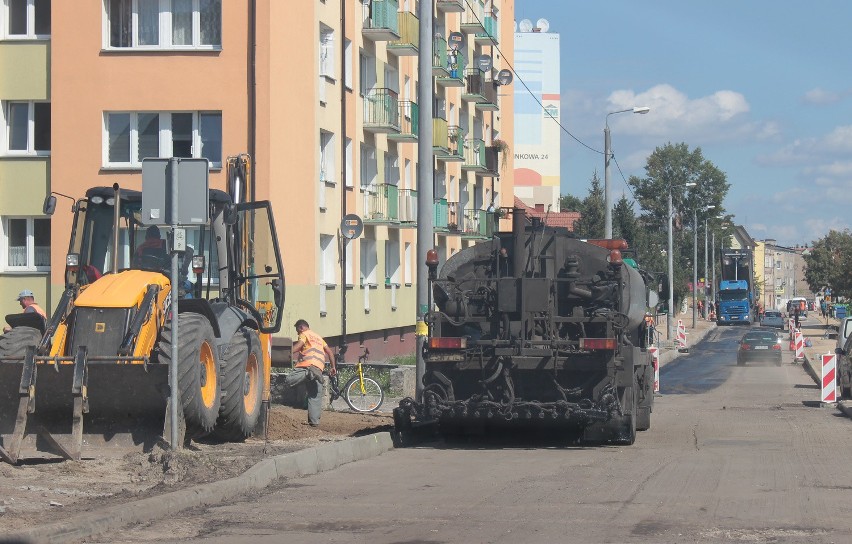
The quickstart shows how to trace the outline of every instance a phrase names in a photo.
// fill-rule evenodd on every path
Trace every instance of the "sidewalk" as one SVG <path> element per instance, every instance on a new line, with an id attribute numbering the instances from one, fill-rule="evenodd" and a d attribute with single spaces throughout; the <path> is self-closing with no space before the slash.
<path id="1" fill-rule="evenodd" d="M 839 320 L 835 318 L 830 318 L 824 319 L 818 316 L 809 317 L 801 323 L 800 329 L 804 338 L 811 341 L 812 346 L 804 348 L 805 359 L 804 364 L 805 369 L 817 385 L 820 385 L 821 362 L 821 355 L 826 354 L 833 354 L 836 346 L 836 336 L 833 336 L 837 331 L 839 324 Z M 826 332 L 827 328 L 832 335 L 831 337 L 826 337 Z"/>

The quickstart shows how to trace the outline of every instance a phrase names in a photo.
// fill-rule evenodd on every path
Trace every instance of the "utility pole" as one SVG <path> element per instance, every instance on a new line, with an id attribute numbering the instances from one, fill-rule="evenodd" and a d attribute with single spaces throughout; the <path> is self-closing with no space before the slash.
<path id="1" fill-rule="evenodd" d="M 433 222 L 434 218 L 433 156 L 432 151 L 433 127 L 433 81 L 432 77 L 433 19 L 433 0 L 421 0 L 418 5 L 419 32 L 418 75 L 418 97 L 420 108 L 420 120 L 418 132 L 417 203 L 416 258 L 417 281 L 416 301 L 416 400 L 422 400 L 423 378 L 425 371 L 425 363 L 423 359 L 423 349 L 428 331 L 428 325 L 425 321 L 426 314 L 429 309 L 429 292 L 428 271 L 426 265 L 426 252 L 433 248 L 434 240 Z"/>

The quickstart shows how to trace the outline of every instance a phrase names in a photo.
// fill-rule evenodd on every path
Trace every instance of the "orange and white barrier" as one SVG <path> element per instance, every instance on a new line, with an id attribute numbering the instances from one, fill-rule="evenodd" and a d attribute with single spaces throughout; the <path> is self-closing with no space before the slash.
<path id="1" fill-rule="evenodd" d="M 795 333 L 795 360 L 804 360 L 804 341 L 803 336 L 799 330 L 797 329 Z"/>
<path id="2" fill-rule="evenodd" d="M 688 348 L 687 343 L 685 327 L 682 320 L 678 320 L 677 325 L 677 333 L 676 340 L 679 352 L 688 352 Z"/>
<path id="3" fill-rule="evenodd" d="M 655 347 L 650 347 L 648 350 L 651 356 L 652 363 L 654 371 L 654 386 L 653 390 L 655 393 L 660 391 L 659 359 L 659 348 Z"/>
<path id="4" fill-rule="evenodd" d="M 836 354 L 822 354 L 821 391 L 821 401 L 825 403 L 832 402 L 836 402 Z"/>

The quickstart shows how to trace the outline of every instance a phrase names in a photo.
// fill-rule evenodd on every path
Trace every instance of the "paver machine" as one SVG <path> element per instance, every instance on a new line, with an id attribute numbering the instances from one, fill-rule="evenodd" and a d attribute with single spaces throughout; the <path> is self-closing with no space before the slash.
<path id="1" fill-rule="evenodd" d="M 85 446 L 98 455 L 98 448 L 147 449 L 173 434 L 165 429 L 170 395 L 169 366 L 177 365 L 182 435 L 188 439 L 212 434 L 224 440 L 241 440 L 264 426 L 270 395 L 271 335 L 280 329 L 284 299 L 284 277 L 270 202 L 250 202 L 251 172 L 246 154 L 227 159 L 228 191 L 209 190 L 209 222 L 186 228 L 186 251 L 179 260 L 180 284 L 174 287 L 170 282 L 172 236 L 160 237 L 157 227 L 142 225 L 142 193 L 118 187 L 94 187 L 73 204 L 74 218 L 66 260 L 65 287 L 53 313 L 46 320 L 31 312 L 6 316 L 11 329 L 0 338 L 0 456 L 10 464 L 43 451 L 79 461 Z M 57 201 L 52 194 L 45 202 L 45 213 L 52 213 Z M 178 342 L 178 361 L 171 361 L 171 343 Z M 178 319 L 178 338 L 171 335 L 174 320 Z M 172 311 L 174 298 L 179 297 L 178 316 Z"/>
<path id="2" fill-rule="evenodd" d="M 425 371 L 421 399 L 403 399 L 393 415 L 399 441 L 431 429 L 445 435 L 485 432 L 510 435 L 516 430 L 535 430 L 563 437 L 578 436 L 587 441 L 633 444 L 637 430 L 649 429 L 653 402 L 653 370 L 648 352 L 642 347 L 643 323 L 646 306 L 656 304 L 655 295 L 648 291 L 644 274 L 623 259 L 624 240 L 580 240 L 565 230 L 547 227 L 539 220 L 527 218 L 522 209 L 514 209 L 512 230 L 455 253 L 439 270 L 436 255 L 426 256 L 433 302 L 426 316 L 429 331 L 424 348 Z"/>

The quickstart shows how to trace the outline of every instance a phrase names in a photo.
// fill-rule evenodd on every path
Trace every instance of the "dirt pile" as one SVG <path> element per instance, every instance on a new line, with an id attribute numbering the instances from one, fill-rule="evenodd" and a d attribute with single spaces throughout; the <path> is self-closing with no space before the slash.
<path id="1" fill-rule="evenodd" d="M 392 423 L 391 414 L 359 414 L 347 412 L 323 412 L 320 427 L 309 427 L 305 410 L 274 406 L 270 413 L 267 440 L 253 438 L 241 443 L 222 443 L 194 442 L 187 448 L 177 452 L 158 448 L 148 452 L 132 452 L 110 458 L 97 456 L 99 452 L 84 450 L 84 458 L 80 463 L 51 459 L 29 460 L 15 466 L 0 463 L 0 536 L 18 531 L 47 520 L 56 521 L 106 505 L 118 504 L 239 475 L 262 459 L 318 445 L 323 442 L 342 440 L 354 436 L 390 430 Z"/>

